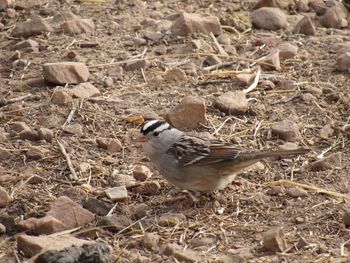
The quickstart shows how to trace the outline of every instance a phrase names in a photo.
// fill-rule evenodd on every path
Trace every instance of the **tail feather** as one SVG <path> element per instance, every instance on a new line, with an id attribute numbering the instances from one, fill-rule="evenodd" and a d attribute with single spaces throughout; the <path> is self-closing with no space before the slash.
<path id="1" fill-rule="evenodd" d="M 238 160 L 242 160 L 240 161 L 247 160 L 260 160 L 265 158 L 274 157 L 288 156 L 295 155 L 304 154 L 310 151 L 310 149 L 302 148 L 298 148 L 300 149 L 290 150 L 277 150 L 273 151 L 269 150 L 264 151 L 248 152 L 240 152 L 236 158 Z"/>

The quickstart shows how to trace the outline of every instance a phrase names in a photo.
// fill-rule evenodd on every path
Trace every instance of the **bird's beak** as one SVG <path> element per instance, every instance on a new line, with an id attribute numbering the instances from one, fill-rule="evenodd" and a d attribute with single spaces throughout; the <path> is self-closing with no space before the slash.
<path id="1" fill-rule="evenodd" d="M 136 143 L 137 142 L 143 143 L 148 141 L 148 137 L 144 135 L 140 134 L 142 135 L 137 136 L 135 139 Z"/>

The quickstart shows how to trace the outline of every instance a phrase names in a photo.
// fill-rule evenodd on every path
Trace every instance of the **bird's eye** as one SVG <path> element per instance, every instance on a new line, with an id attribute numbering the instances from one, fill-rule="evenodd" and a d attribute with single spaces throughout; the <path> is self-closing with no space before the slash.
<path id="1" fill-rule="evenodd" d="M 161 133 L 157 132 L 154 132 L 153 135 L 155 136 L 157 136 Z"/>

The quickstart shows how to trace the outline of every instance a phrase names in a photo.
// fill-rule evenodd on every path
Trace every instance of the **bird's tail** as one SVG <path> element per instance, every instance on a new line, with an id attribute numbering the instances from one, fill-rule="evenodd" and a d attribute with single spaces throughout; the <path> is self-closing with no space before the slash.
<path id="1" fill-rule="evenodd" d="M 295 155 L 304 154 L 310 151 L 310 149 L 302 148 L 297 148 L 299 149 L 289 150 L 276 150 L 254 151 L 240 152 L 236 159 L 240 159 L 241 161 L 248 160 L 260 160 L 265 158 L 274 157 L 292 156 Z"/>

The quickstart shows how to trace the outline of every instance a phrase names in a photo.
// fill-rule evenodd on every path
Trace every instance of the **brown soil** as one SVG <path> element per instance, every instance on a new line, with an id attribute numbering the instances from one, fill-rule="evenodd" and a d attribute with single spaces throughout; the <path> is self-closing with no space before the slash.
<path id="1" fill-rule="evenodd" d="M 245 148 L 272 148 L 283 142 L 270 134 L 271 123 L 291 118 L 301 126 L 302 139 L 298 144 L 312 148 L 311 153 L 296 160 L 266 160 L 264 169 L 256 169 L 240 174 L 236 183 L 211 196 L 203 196 L 198 204 L 194 204 L 185 197 L 179 201 L 179 191 L 156 173 L 152 176 L 161 183 L 161 193 L 154 195 L 144 194 L 137 188 L 129 190 L 129 199 L 117 205 L 114 213 L 126 215 L 136 222 L 131 215 L 131 209 L 142 202 L 152 208 L 144 227 L 142 220 L 121 233 L 113 233 L 101 228 L 97 239 L 113 246 L 114 262 L 131 262 L 135 260 L 131 255 L 142 255 L 154 262 L 175 262 L 160 252 L 151 252 L 139 245 L 145 231 L 159 234 L 161 247 L 168 243 L 177 243 L 192 250 L 191 240 L 196 237 L 213 237 L 217 241 L 198 252 L 204 262 L 219 262 L 227 253 L 236 253 L 244 247 L 252 252 L 251 262 L 347 262 L 347 257 L 341 254 L 341 245 L 349 239 L 349 232 L 344 225 L 342 215 L 349 207 L 347 200 L 310 191 L 307 197 L 293 198 L 284 192 L 288 186 L 283 184 L 281 194 L 271 195 L 271 188 L 264 183 L 282 179 L 290 180 L 340 193 L 349 194 L 350 153 L 349 148 L 349 109 L 350 83 L 348 73 L 334 72 L 334 64 L 339 50 L 338 43 L 350 41 L 349 29 L 337 30 L 318 27 L 316 36 L 312 37 L 291 34 L 286 31 L 270 32 L 254 29 L 239 33 L 224 31 L 237 51 L 237 56 L 256 60 L 268 53 L 268 47 L 264 47 L 248 56 L 258 48 L 253 44 L 266 36 L 278 38 L 280 42 L 288 42 L 299 46 L 297 57 L 281 62 L 282 71 L 264 71 L 260 80 L 270 80 L 277 86 L 273 89 L 260 85 L 247 95 L 250 99 L 248 112 L 227 122 L 215 137 L 236 143 Z M 51 143 L 21 140 L 18 136 L 7 136 L 0 144 L 11 152 L 11 159 L 1 162 L 0 183 L 13 197 L 11 204 L 2 210 L 16 220 L 43 216 L 48 209 L 48 204 L 71 188 L 89 184 L 95 189 L 102 190 L 115 185 L 111 173 L 115 168 L 122 174 L 131 174 L 134 167 L 139 164 L 151 165 L 143 156 L 140 147 L 130 142 L 130 136 L 137 127 L 125 119 L 129 116 L 151 111 L 162 117 L 186 95 L 200 96 L 206 99 L 208 124 L 194 131 L 211 133 L 227 119 L 211 105 L 216 97 L 226 91 L 244 89 L 235 78 L 209 78 L 199 72 L 181 84 L 161 80 L 169 62 L 180 62 L 190 59 L 198 65 L 205 56 L 200 51 L 185 55 L 170 53 L 155 58 L 150 52 L 162 44 L 169 49 L 182 44 L 188 44 L 193 39 L 203 39 L 215 48 L 210 36 L 199 35 L 175 39 L 168 35 L 158 41 L 148 41 L 147 45 L 135 46 L 132 38 L 142 35 L 142 22 L 156 11 L 165 17 L 180 9 L 198 13 L 209 12 L 224 19 L 232 18 L 249 28 L 249 11 L 242 9 L 239 4 L 216 1 L 137 1 L 76 2 L 71 4 L 61 1 L 54 14 L 71 9 L 84 18 L 92 18 L 97 26 L 94 35 L 69 36 L 59 32 L 34 37 L 41 45 L 39 54 L 26 53 L 23 57 L 32 63 L 27 67 L 3 72 L 0 81 L 0 92 L 7 100 L 30 94 L 34 97 L 3 106 L 0 113 L 0 126 L 7 131 L 11 122 L 23 121 L 33 128 L 45 127 L 53 129 L 56 137 L 63 143 L 76 168 L 82 161 L 93 165 L 90 171 L 79 175 L 79 182 L 68 180 L 69 170 L 55 140 Z M 65 61 L 68 50 L 76 51 L 90 67 L 91 76 L 89 81 L 99 88 L 105 100 L 95 101 L 76 99 L 67 106 L 56 106 L 50 100 L 54 86 L 31 87 L 25 84 L 28 79 L 42 76 L 41 65 L 46 62 Z M 343 168 L 317 172 L 308 171 L 306 162 L 312 163 L 321 152 L 331 146 L 329 153 L 342 152 Z M 262 247 L 262 235 L 273 226 L 283 227 L 289 249 L 280 253 L 267 252 Z M 128 60 L 146 49 L 149 54 L 149 66 L 142 71 L 123 72 L 115 62 Z M 16 231 L 10 229 L 0 236 L 0 257 L 17 255 L 21 262 L 24 258 L 17 252 L 15 238 Z M 12 25 L 29 17 L 31 13 L 38 14 L 42 7 L 29 10 L 17 10 L 19 17 L 2 19 L 6 27 L 2 31 L 3 40 L 17 42 L 8 35 Z M 123 142 L 124 150 L 120 153 L 111 155 L 96 145 L 95 138 L 117 138 Z M 187 220 L 176 227 L 159 226 L 156 219 L 165 212 L 183 213 Z M 84 134 L 81 138 L 64 132 L 60 128 L 73 108 L 77 109 L 71 123 L 82 125 Z M 36 161 L 26 159 L 26 150 L 32 144 L 48 151 L 46 158 Z M 324 140 L 319 135 L 319 129 L 330 123 L 335 129 L 334 135 Z M 27 179 L 34 175 L 42 176 L 45 180 L 38 184 L 28 184 Z M 247 62 L 238 61 L 228 70 L 242 70 L 247 68 Z M 12 64 L 6 60 L 9 49 L 2 46 L 3 54 L 1 59 L 8 68 Z M 79 44 L 85 42 L 97 42 L 97 48 L 81 48 Z M 277 84 L 283 80 L 290 80 L 298 84 L 287 88 Z M 313 102 L 303 100 L 305 93 L 313 93 L 317 99 Z M 113 77 L 113 87 L 103 87 L 105 77 Z M 112 203 L 103 195 L 97 195 L 96 191 L 87 195 Z M 298 247 L 301 237 L 307 242 L 304 246 Z M 227 56 L 222 60 L 231 61 L 233 57 Z M 260 121 L 260 126 L 255 136 L 253 135 Z M 348 255 L 348 249 L 345 245 L 344 253 Z"/>

